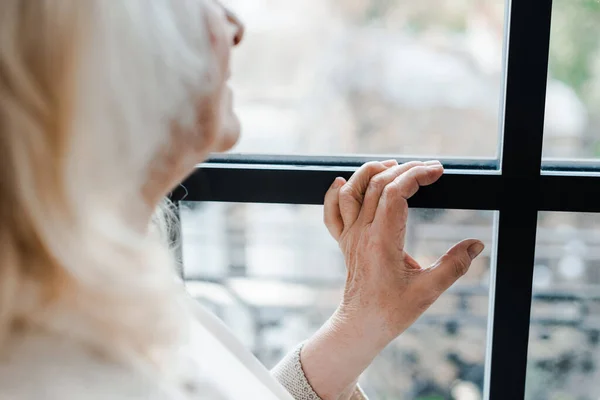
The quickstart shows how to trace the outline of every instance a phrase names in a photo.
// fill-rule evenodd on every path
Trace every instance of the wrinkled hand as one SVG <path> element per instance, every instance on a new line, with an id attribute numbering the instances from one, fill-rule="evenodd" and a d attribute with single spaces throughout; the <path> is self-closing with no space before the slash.
<path id="1" fill-rule="evenodd" d="M 346 182 L 342 177 L 335 180 L 325 197 L 324 220 L 329 231 L 338 242 L 345 258 L 347 275 L 343 299 L 339 308 L 326 324 L 305 343 L 301 353 L 302 366 L 308 381 L 323 400 L 350 399 L 359 376 L 386 345 L 410 326 L 432 303 L 462 275 L 466 273 L 472 261 L 483 249 L 483 244 L 476 240 L 466 240 L 456 245 L 429 268 L 422 268 L 404 249 L 408 211 L 407 200 L 417 192 L 420 186 L 431 185 L 443 175 L 443 166 L 438 162 L 415 162 L 399 165 L 394 161 L 366 163 Z"/>
<path id="2" fill-rule="evenodd" d="M 369 324 L 379 336 L 370 339 L 388 342 L 404 331 L 445 291 L 459 278 L 467 272 L 473 259 L 480 254 L 485 245 L 477 240 L 464 240 L 453 247 L 429 268 L 423 268 L 405 250 L 406 225 L 408 214 L 408 199 L 418 191 L 419 187 L 429 185 L 437 181 L 443 175 L 443 166 L 438 162 L 415 162 L 399 165 L 395 161 L 371 162 L 364 165 L 346 182 L 338 177 L 325 196 L 324 220 L 329 232 L 337 240 L 345 258 L 347 269 L 347 279 L 342 303 L 337 313 L 340 318 L 350 319 L 355 323 Z"/>

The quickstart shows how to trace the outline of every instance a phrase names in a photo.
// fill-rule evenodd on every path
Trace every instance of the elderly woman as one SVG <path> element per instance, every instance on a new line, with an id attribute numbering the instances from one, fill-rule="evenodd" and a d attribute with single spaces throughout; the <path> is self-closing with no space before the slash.
<path id="1" fill-rule="evenodd" d="M 296 348 L 269 374 L 218 321 L 188 297 L 181 281 L 176 278 L 174 262 L 156 215 L 164 196 L 213 151 L 225 151 L 236 143 L 240 128 L 232 109 L 232 95 L 228 86 L 230 50 L 242 41 L 243 29 L 238 19 L 214 0 L 4 0 L 0 1 L 0 268 L 0 399 L 364 399 L 356 383 L 360 375 L 382 349 L 416 320 L 433 302 L 465 272 L 484 246 L 476 239 L 460 242 L 431 267 L 424 270 L 404 249 L 407 200 L 423 185 L 433 184 L 444 172 L 439 162 L 399 164 L 394 161 L 367 163 L 348 181 L 336 179 L 325 196 L 325 224 L 345 255 L 348 273 L 344 296 L 337 311 L 315 335 Z"/>

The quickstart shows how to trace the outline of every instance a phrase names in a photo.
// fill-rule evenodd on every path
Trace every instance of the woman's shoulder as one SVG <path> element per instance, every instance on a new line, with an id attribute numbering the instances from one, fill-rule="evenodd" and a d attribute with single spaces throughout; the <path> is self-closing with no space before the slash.
<path id="1" fill-rule="evenodd" d="M 108 398 L 116 400 L 127 399 L 169 400 L 176 399 L 188 399 L 172 391 L 158 380 L 111 362 L 97 353 L 73 341 L 49 335 L 39 334 L 29 334 L 16 341 L 0 359 L 0 400 L 17 399 L 62 399 L 103 400 Z"/>
<path id="2" fill-rule="evenodd" d="M 290 395 L 216 317 L 195 303 L 190 302 L 189 331 L 182 343 L 174 347 L 173 352 L 165 356 L 164 373 L 145 373 L 111 362 L 101 354 L 67 337 L 40 333 L 28 333 L 6 347 L 8 351 L 0 355 L 0 400 L 37 399 L 124 400 L 140 399 L 149 400 L 225 400 L 255 398 L 266 400 L 291 399 Z"/>

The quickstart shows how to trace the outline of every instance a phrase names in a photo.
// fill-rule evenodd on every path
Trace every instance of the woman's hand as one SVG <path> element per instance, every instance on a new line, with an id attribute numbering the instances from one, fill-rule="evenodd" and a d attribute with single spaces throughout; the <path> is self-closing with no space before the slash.
<path id="1" fill-rule="evenodd" d="M 325 198 L 325 223 L 330 232 L 337 241 L 344 255 L 348 272 L 343 301 L 338 313 L 345 318 L 362 321 L 368 318 L 370 323 L 379 322 L 381 337 L 372 336 L 373 340 L 388 342 L 404 331 L 447 289 L 460 277 L 467 272 L 472 260 L 483 251 L 484 245 L 476 240 L 465 240 L 453 247 L 430 268 L 422 268 L 404 249 L 408 212 L 408 199 L 418 191 L 419 187 L 432 184 L 442 176 L 443 168 L 439 161 L 426 162 L 413 162 L 401 165 L 369 163 L 360 168 L 346 184 L 340 177 L 335 181 Z"/>
<path id="2" fill-rule="evenodd" d="M 453 247 L 429 268 L 422 268 L 404 249 L 408 211 L 407 200 L 417 192 L 420 186 L 431 185 L 443 175 L 443 166 L 438 162 L 415 162 L 399 165 L 394 161 L 365 163 L 346 183 L 341 177 L 336 179 L 326 195 L 324 217 L 327 228 L 338 242 L 346 260 L 347 278 L 342 303 L 330 321 L 303 347 L 302 360 L 307 377 L 319 395 L 325 399 L 339 398 L 386 345 L 405 330 L 447 289 L 460 277 L 466 273 L 472 261 L 484 248 L 483 243 L 473 239 L 463 241 Z"/>

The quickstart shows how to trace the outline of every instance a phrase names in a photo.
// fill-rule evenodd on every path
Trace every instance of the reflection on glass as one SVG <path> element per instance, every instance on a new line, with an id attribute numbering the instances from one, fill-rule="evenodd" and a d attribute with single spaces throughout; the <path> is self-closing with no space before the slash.
<path id="1" fill-rule="evenodd" d="M 548 88 L 546 100 L 546 113 L 544 147 L 544 156 L 550 158 L 577 158 L 581 159 L 600 158 L 600 72 L 600 3 L 596 0 L 554 0 L 553 5 L 551 39 L 550 43 L 549 74 Z"/>
<path id="2" fill-rule="evenodd" d="M 308 154 L 381 154 L 496 157 L 498 144 L 498 116 L 501 92 L 504 0 L 487 0 L 228 0 L 247 26 L 245 42 L 234 52 L 232 85 L 236 93 L 236 106 L 244 127 L 244 134 L 236 152 Z"/>
<path id="3" fill-rule="evenodd" d="M 222 319 L 267 367 L 271 367 L 289 350 L 312 334 L 331 314 L 340 300 L 345 276 L 345 265 L 337 246 L 322 223 L 322 207 L 313 206 L 204 203 L 182 203 L 183 258 L 188 290 Z M 373 399 L 458 400 L 482 400 L 488 305 L 489 267 L 493 225 L 493 212 L 441 210 L 413 210 L 409 219 L 408 249 L 422 265 L 429 265 L 457 241 L 467 237 L 479 237 L 487 243 L 487 251 L 473 265 L 469 273 L 436 303 L 413 327 L 388 347 L 364 374 L 361 383 Z"/>
<path id="4" fill-rule="evenodd" d="M 537 240 L 527 377 L 526 400 L 597 400 L 600 396 L 600 234 L 598 230 L 600 223 L 600 214 L 554 213 L 540 213 Z"/>

